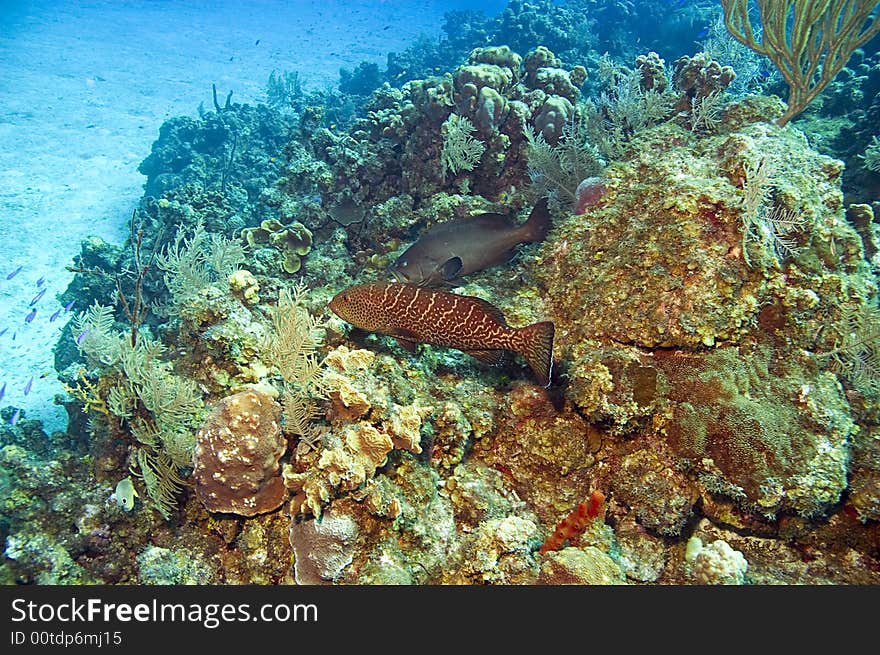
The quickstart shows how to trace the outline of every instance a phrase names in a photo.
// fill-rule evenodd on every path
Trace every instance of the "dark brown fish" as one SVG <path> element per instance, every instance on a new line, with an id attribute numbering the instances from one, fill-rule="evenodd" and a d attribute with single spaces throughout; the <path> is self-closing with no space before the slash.
<path id="1" fill-rule="evenodd" d="M 351 287 L 337 294 L 329 304 L 331 310 L 344 320 L 362 329 L 394 337 L 399 344 L 411 352 L 415 352 L 418 342 L 459 349 L 487 363 L 498 364 L 505 351 L 512 351 L 523 356 L 543 386 L 548 386 L 551 378 L 554 324 L 548 321 L 535 323 L 521 328 L 508 327 L 504 317 L 497 308 L 482 299 L 401 283 L 377 283 Z"/>
<path id="2" fill-rule="evenodd" d="M 546 237 L 551 221 L 546 198 L 542 198 L 534 207 L 527 221 L 521 225 L 514 225 L 507 216 L 496 214 L 483 214 L 473 217 L 458 219 L 439 224 L 428 230 L 398 258 L 391 271 L 398 281 L 424 285 L 461 284 L 459 277 L 499 264 L 513 257 L 514 248 L 521 243 L 541 241 Z"/>

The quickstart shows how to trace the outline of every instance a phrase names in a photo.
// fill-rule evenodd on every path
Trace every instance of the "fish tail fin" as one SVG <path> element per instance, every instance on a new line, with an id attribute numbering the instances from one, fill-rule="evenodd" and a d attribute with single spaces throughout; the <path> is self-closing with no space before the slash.
<path id="1" fill-rule="evenodd" d="M 544 321 L 527 326 L 518 330 L 520 337 L 520 345 L 517 352 L 524 357 L 534 373 L 539 379 L 541 385 L 545 387 L 549 386 L 551 378 L 553 359 L 553 344 L 555 332 L 554 322 Z"/>
<path id="2" fill-rule="evenodd" d="M 520 228 L 523 242 L 539 242 L 544 240 L 548 233 L 552 225 L 552 218 L 548 208 L 548 198 L 545 196 L 536 203 L 527 220 Z"/>

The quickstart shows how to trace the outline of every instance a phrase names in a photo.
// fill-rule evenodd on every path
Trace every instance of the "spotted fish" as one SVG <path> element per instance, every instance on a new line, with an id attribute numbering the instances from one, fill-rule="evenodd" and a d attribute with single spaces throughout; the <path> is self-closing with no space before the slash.
<path id="1" fill-rule="evenodd" d="M 416 284 L 433 286 L 461 284 L 460 277 L 496 265 L 508 260 L 513 256 L 515 247 L 522 243 L 542 241 L 550 230 L 551 220 L 546 198 L 542 198 L 534 207 L 527 221 L 521 225 L 514 225 L 507 216 L 496 214 L 482 214 L 477 216 L 452 220 L 432 227 L 400 256 L 390 270 L 398 282 L 408 282 Z"/>
<path id="2" fill-rule="evenodd" d="M 548 386 L 551 379 L 554 324 L 548 321 L 535 323 L 521 328 L 508 327 L 502 312 L 489 303 L 479 298 L 441 291 L 404 283 L 375 283 L 351 287 L 340 292 L 329 302 L 330 309 L 344 320 L 361 329 L 394 337 L 400 345 L 414 353 L 418 342 L 459 349 L 487 363 L 498 364 L 506 351 L 512 351 L 523 356 L 542 385 Z"/>

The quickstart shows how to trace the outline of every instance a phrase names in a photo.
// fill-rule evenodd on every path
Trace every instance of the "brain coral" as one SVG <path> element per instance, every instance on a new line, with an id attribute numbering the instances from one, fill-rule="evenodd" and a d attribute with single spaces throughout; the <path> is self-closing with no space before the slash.
<path id="1" fill-rule="evenodd" d="M 220 401 L 198 432 L 197 443 L 193 456 L 195 490 L 199 498 L 209 511 L 235 513 L 247 517 L 275 510 L 284 502 L 287 493 L 279 473 L 279 461 L 288 446 L 280 430 L 280 405 L 268 394 L 255 390 L 248 390 L 226 397 Z"/>

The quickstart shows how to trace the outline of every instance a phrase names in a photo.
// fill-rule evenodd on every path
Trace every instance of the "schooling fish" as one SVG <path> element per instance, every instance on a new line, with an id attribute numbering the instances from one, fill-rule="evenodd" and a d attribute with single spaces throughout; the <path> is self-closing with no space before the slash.
<path id="1" fill-rule="evenodd" d="M 45 294 L 47 290 L 47 289 L 44 288 L 37 293 L 31 301 L 30 300 L 29 306 L 32 306 L 36 304 Z"/>
<path id="2" fill-rule="evenodd" d="M 428 230 L 402 254 L 391 268 L 391 272 L 399 282 L 406 282 L 421 285 L 461 284 L 460 277 L 498 264 L 511 258 L 515 247 L 521 243 L 542 241 L 549 231 L 551 219 L 546 198 L 542 198 L 534 207 L 527 221 L 521 225 L 514 225 L 507 216 L 496 214 L 483 214 L 472 217 L 452 220 L 435 226 Z"/>
<path id="3" fill-rule="evenodd" d="M 31 376 L 31 377 L 24 387 L 24 396 L 27 396 L 30 392 L 32 388 L 33 380 L 33 376 Z"/>
<path id="4" fill-rule="evenodd" d="M 69 312 L 70 310 L 73 306 L 75 302 L 75 300 L 71 300 L 73 301 L 68 302 L 63 308 L 65 312 Z"/>
<path id="5" fill-rule="evenodd" d="M 15 426 L 16 426 L 21 414 L 21 410 L 19 407 L 14 413 L 11 418 L 10 421 L 10 425 L 14 427 Z"/>
<path id="6" fill-rule="evenodd" d="M 5 381 L 1 388 L 0 389 L 0 400 L 1 402 L 5 394 L 7 384 Z"/>
<path id="7" fill-rule="evenodd" d="M 49 318 L 49 322 L 54 322 L 60 315 L 62 311 L 62 309 L 60 308 L 54 312 Z"/>
<path id="8" fill-rule="evenodd" d="M 417 343 L 428 343 L 436 346 L 456 348 L 490 364 L 498 364 L 505 351 L 512 351 L 524 357 L 542 385 L 549 386 L 551 376 L 554 323 L 547 321 L 519 328 L 509 327 L 500 310 L 482 299 L 401 283 L 368 284 L 351 287 L 337 294 L 330 302 L 329 308 L 344 320 L 361 329 L 394 337 L 400 345 L 411 352 L 415 352 Z"/>
<path id="9" fill-rule="evenodd" d="M 12 279 L 22 270 L 23 266 L 20 266 L 6 276 L 7 281 Z"/>
<path id="10" fill-rule="evenodd" d="M 35 317 L 37 312 L 37 308 L 33 308 L 27 315 L 24 319 L 26 323 L 29 323 L 33 321 Z"/>

